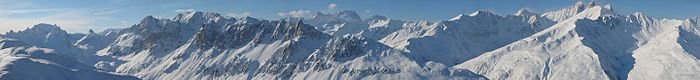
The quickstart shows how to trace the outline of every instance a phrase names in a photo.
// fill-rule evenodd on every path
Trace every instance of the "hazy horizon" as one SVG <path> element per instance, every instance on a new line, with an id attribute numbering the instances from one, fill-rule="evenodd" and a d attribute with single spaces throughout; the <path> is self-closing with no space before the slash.
<path id="1" fill-rule="evenodd" d="M 137 23 L 141 18 L 150 15 L 162 18 L 171 18 L 179 13 L 190 11 L 216 12 L 226 16 L 242 17 L 246 16 L 274 20 L 284 17 L 307 17 L 316 12 L 332 13 L 342 10 L 354 10 L 364 18 L 374 15 L 379 15 L 386 16 L 390 18 L 411 21 L 417 21 L 426 20 L 432 22 L 449 19 L 459 14 L 467 14 L 479 10 L 488 10 L 500 15 L 507 15 L 515 13 L 518 10 L 524 8 L 539 13 L 561 9 L 571 6 L 578 1 L 588 3 L 589 0 L 530 0 L 526 1 L 522 0 L 436 0 L 426 1 L 416 0 L 399 2 L 390 0 L 357 0 L 351 1 L 329 0 L 215 0 L 203 0 L 199 1 L 177 0 L 87 0 L 64 1 L 43 0 L 0 0 L 0 27 L 0 33 L 4 33 L 10 30 L 23 30 L 35 24 L 42 23 L 56 24 L 71 33 L 84 33 L 91 29 L 98 31 L 110 28 L 125 28 Z M 635 12 L 641 12 L 648 15 L 661 18 L 685 19 L 699 16 L 700 11 L 695 10 L 694 7 L 699 7 L 700 1 L 684 0 L 649 1 L 627 0 L 599 0 L 598 4 L 611 4 L 614 10 L 619 14 L 626 15 Z M 647 6 L 649 5 L 663 5 L 667 7 Z"/>

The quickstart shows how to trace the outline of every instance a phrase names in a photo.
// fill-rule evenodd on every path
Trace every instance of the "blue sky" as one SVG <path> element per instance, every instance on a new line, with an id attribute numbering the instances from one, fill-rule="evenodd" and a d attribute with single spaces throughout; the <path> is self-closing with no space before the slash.
<path id="1" fill-rule="evenodd" d="M 396 19 L 411 20 L 425 20 L 434 21 L 445 20 L 459 14 L 467 14 L 477 10 L 489 10 L 502 15 L 512 14 L 519 9 L 526 8 L 535 12 L 539 12 L 550 11 L 570 6 L 578 0 L 0 0 L 0 32 L 4 33 L 10 30 L 22 30 L 34 24 L 41 23 L 46 23 L 57 24 L 72 33 L 81 32 L 86 32 L 90 29 L 101 30 L 109 28 L 124 28 L 134 24 L 145 16 L 150 15 L 162 18 L 170 18 L 181 12 L 192 11 L 200 11 L 217 12 L 224 15 L 241 17 L 246 16 L 269 19 L 277 19 L 281 17 L 298 16 L 309 16 L 307 15 L 318 11 L 327 13 L 342 10 L 354 10 L 364 17 L 374 15 L 381 15 Z M 612 4 L 615 11 L 621 14 L 627 14 L 638 11 L 650 15 L 659 17 L 684 19 L 696 16 L 700 16 L 700 0 L 601 0 L 597 2 Z"/>

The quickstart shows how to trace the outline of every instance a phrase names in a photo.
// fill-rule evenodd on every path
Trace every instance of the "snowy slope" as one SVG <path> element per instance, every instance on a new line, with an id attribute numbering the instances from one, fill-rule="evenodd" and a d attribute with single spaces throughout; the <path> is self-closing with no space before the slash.
<path id="1" fill-rule="evenodd" d="M 406 21 L 388 18 L 384 16 L 376 15 L 369 18 L 365 19 L 360 18 L 358 14 L 354 11 L 346 10 L 345 11 L 341 11 L 334 13 L 329 14 L 318 12 L 309 19 L 304 19 L 306 23 L 310 24 L 320 31 L 338 37 L 346 35 L 350 35 L 359 34 L 367 38 L 372 39 L 378 40 L 383 38 L 391 33 L 400 29 Z"/>
<path id="2" fill-rule="evenodd" d="M 700 78 L 700 76 L 696 76 L 700 73 L 700 60 L 697 59 L 699 52 L 693 52 L 699 49 L 697 45 L 699 38 L 697 22 L 697 18 L 693 20 L 687 20 L 683 21 L 679 20 L 665 20 L 667 21 L 665 25 L 670 25 L 667 27 L 658 28 L 657 33 L 653 35 L 654 37 L 649 40 L 646 44 L 640 45 L 638 49 L 633 51 L 632 57 L 635 58 L 634 68 L 628 73 L 628 79 L 667 79 L 688 80 Z"/>
<path id="3" fill-rule="evenodd" d="M 21 42 L 14 39 L 2 39 L 0 42 L 2 45 L 2 49 L 0 49 L 0 79 L 7 80 L 84 80 L 107 79 L 132 80 L 139 80 L 139 78 L 124 74 L 118 74 L 107 72 L 99 71 L 96 69 L 77 61 L 76 59 L 64 55 L 64 54 L 52 49 L 43 48 L 35 47 L 29 47 L 25 44 Z"/>
<path id="4" fill-rule="evenodd" d="M 628 16 L 621 16 L 614 14 L 608 5 L 604 7 L 594 5 L 567 19 L 562 21 L 547 29 L 534 35 L 487 53 L 457 66 L 454 68 L 463 68 L 471 70 L 492 79 L 604 79 L 694 79 L 698 73 L 694 73 L 699 69 L 698 60 L 686 52 L 677 42 L 679 32 L 678 26 L 684 21 L 668 19 L 657 19 L 645 16 L 640 13 Z M 675 65 L 673 66 L 660 66 L 662 65 Z"/>
<path id="5" fill-rule="evenodd" d="M 61 29 L 57 25 L 53 24 L 48 24 L 43 23 L 35 25 L 34 26 L 25 30 L 16 32 L 10 32 L 5 34 L 5 37 L 19 40 L 26 43 L 42 47 L 50 48 L 60 50 L 66 52 L 77 52 L 77 48 L 71 46 L 73 41 L 72 40 L 67 32 Z"/>
<path id="6" fill-rule="evenodd" d="M 422 61 L 435 61 L 449 66 L 458 64 L 477 56 L 485 52 L 492 50 L 533 34 L 553 24 L 553 22 L 545 18 L 538 17 L 534 15 L 530 15 L 524 14 L 529 12 L 523 10 L 517 15 L 499 16 L 487 11 L 478 11 L 468 15 L 459 15 L 447 21 L 438 22 L 431 25 L 425 25 L 426 23 L 420 23 L 420 21 L 418 26 L 408 25 L 402 29 L 382 39 L 382 42 L 388 45 L 411 53 L 412 56 L 416 57 Z"/>
<path id="7" fill-rule="evenodd" d="M 359 34 L 367 38 L 377 40 L 381 39 L 394 32 L 402 28 L 402 27 L 406 22 L 401 20 L 397 20 L 389 18 L 388 18 L 384 16 L 375 15 L 365 20 L 369 25 L 368 24 L 368 29 L 365 29 L 361 32 Z M 354 33 L 357 34 L 359 33 Z"/>
<path id="8" fill-rule="evenodd" d="M 405 50 L 405 46 L 409 44 L 408 39 L 419 38 L 426 36 L 434 35 L 435 31 L 440 24 L 434 24 L 427 21 L 420 21 L 416 22 L 407 22 L 402 25 L 402 28 L 389 34 L 380 40 L 380 42 L 396 49 L 398 49 Z"/>
<path id="9" fill-rule="evenodd" d="M 8 39 L 13 39 L 24 43 L 28 46 L 34 46 L 53 49 L 63 53 L 63 55 L 68 57 L 75 58 L 76 60 L 86 64 L 93 64 L 105 58 L 99 57 L 94 55 L 94 51 L 102 48 L 98 46 L 106 46 L 103 44 L 97 42 L 108 42 L 110 39 L 101 39 L 102 36 L 97 36 L 93 33 L 87 34 L 76 33 L 78 34 L 70 34 L 63 30 L 57 25 L 53 24 L 40 23 L 33 26 L 25 30 L 16 32 L 12 31 L 7 33 L 3 36 Z M 94 41 L 96 40 L 107 40 L 105 41 Z"/>
<path id="10" fill-rule="evenodd" d="M 88 53 L 93 53 L 97 51 L 98 50 L 105 48 L 107 45 L 115 40 L 117 36 L 116 34 L 118 34 L 118 30 L 107 30 L 100 33 L 96 33 L 92 30 L 90 30 L 89 33 L 84 36 L 80 39 L 76 41 L 73 45 L 87 52 Z"/>
<path id="11" fill-rule="evenodd" d="M 600 7 L 594 7 L 598 10 L 588 9 L 580 14 L 576 15 L 571 18 L 558 23 L 547 29 L 534 35 L 490 52 L 484 53 L 483 55 L 454 67 L 469 69 L 492 79 L 569 79 L 573 78 L 582 79 L 607 79 L 607 77 L 601 68 L 598 57 L 592 49 L 585 46 L 581 40 L 583 39 L 574 29 L 580 26 L 586 26 L 591 24 L 577 24 L 576 22 L 581 19 L 598 18 L 600 13 Z M 566 70 L 568 69 L 578 69 L 576 70 Z"/>
<path id="12" fill-rule="evenodd" d="M 544 13 L 540 16 L 556 21 L 562 21 L 571 17 L 578 14 L 579 13 L 586 9 L 589 5 L 584 5 L 583 2 L 577 2 L 575 5 L 568 8 L 563 9 L 555 11 L 547 12 Z M 590 3 L 593 4 L 595 3 Z"/>

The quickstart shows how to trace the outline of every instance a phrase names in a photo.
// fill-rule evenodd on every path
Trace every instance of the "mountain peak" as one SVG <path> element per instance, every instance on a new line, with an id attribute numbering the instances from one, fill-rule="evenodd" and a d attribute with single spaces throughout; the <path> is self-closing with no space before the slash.
<path id="1" fill-rule="evenodd" d="M 141 20 L 140 24 L 141 23 L 148 23 L 153 22 L 157 20 L 158 20 L 158 19 L 150 15 L 145 17 Z"/>
<path id="2" fill-rule="evenodd" d="M 370 21 L 371 22 L 381 20 L 388 20 L 390 19 L 384 16 L 376 15 L 373 16 L 365 20 L 366 21 Z"/>
<path id="3" fill-rule="evenodd" d="M 7 33 L 15 33 L 15 31 L 13 30 L 11 30 Z"/>
<path id="4" fill-rule="evenodd" d="M 587 6 L 587 7 L 591 8 L 589 7 L 597 6 L 595 0 L 591 1 Z"/>
<path id="5" fill-rule="evenodd" d="M 256 22 L 260 21 L 258 18 L 250 17 L 243 17 L 245 18 L 241 18 L 236 22 L 241 23 Z M 286 19 L 289 20 L 293 20 L 291 19 Z"/>
<path id="6" fill-rule="evenodd" d="M 95 33 L 92 28 L 91 30 L 90 28 L 89 33 L 90 34 L 95 34 Z"/>
<path id="7" fill-rule="evenodd" d="M 464 14 L 460 14 L 450 19 L 449 21 L 453 21 L 458 20 L 465 16 Z"/>
<path id="8" fill-rule="evenodd" d="M 592 1 L 586 5 L 584 5 L 584 3 L 580 1 L 577 2 L 577 3 L 570 7 L 555 11 L 550 12 L 546 12 L 541 15 L 552 20 L 557 21 L 561 21 L 578 14 L 584 11 L 585 10 L 590 9 L 596 7 L 602 7 L 600 8 L 602 12 L 603 13 L 612 13 L 612 10 L 610 6 L 609 5 L 603 6 L 598 6 L 596 2 L 594 1 Z"/>
<path id="9" fill-rule="evenodd" d="M 610 16 L 614 16 L 615 14 L 611 11 L 608 9 L 603 8 L 600 6 L 595 6 L 590 8 L 589 8 L 582 12 L 577 15 L 579 15 L 585 18 L 591 19 L 594 20 L 598 19 L 599 17 Z"/>
<path id="10" fill-rule="evenodd" d="M 341 15 L 346 15 L 351 16 L 358 15 L 358 13 L 352 10 L 342 10 L 344 11 L 340 11 L 336 14 Z"/>
<path id="11" fill-rule="evenodd" d="M 26 30 L 16 32 L 12 31 L 8 33 L 10 33 L 15 34 L 15 33 L 19 34 L 28 33 L 56 33 L 67 34 L 67 32 L 55 24 L 42 23 L 38 23 L 40 24 L 37 24 L 31 27 L 26 29 Z M 7 34 L 9 35 L 11 34 Z"/>
<path id="12" fill-rule="evenodd" d="M 635 12 L 631 14 L 634 16 L 643 16 L 645 15 L 641 12 Z"/>
<path id="13" fill-rule="evenodd" d="M 207 12 L 195 11 L 193 12 L 188 12 L 184 14 L 179 14 L 175 17 L 174 21 L 175 20 L 183 22 L 186 22 L 202 20 L 209 19 L 217 18 L 221 17 L 221 15 L 217 13 L 213 12 Z"/>
<path id="14" fill-rule="evenodd" d="M 96 34 L 103 35 L 115 35 L 119 33 L 122 29 L 116 29 L 112 28 L 110 29 L 106 29 Z"/>
<path id="15" fill-rule="evenodd" d="M 31 28 L 27 30 L 31 30 L 46 31 L 54 31 L 58 30 L 63 31 L 62 29 L 55 24 L 40 23 L 35 25 Z"/>
<path id="16" fill-rule="evenodd" d="M 477 11 L 472 13 L 468 16 L 473 16 L 488 15 L 493 15 L 493 13 L 487 10 L 479 10 Z"/>
<path id="17" fill-rule="evenodd" d="M 576 8 L 584 7 L 584 5 L 582 1 L 578 1 L 578 3 L 577 1 L 573 7 Z"/>
<path id="18" fill-rule="evenodd" d="M 335 13 L 330 13 L 328 14 L 320 12 L 316 12 L 313 16 L 312 19 L 316 18 L 317 19 L 341 19 L 351 21 L 360 21 L 361 19 L 358 14 L 357 12 L 350 10 L 342 10 L 344 11 L 339 11 Z"/>
<path id="19" fill-rule="evenodd" d="M 584 3 L 580 1 L 578 1 L 575 5 L 570 8 L 570 9 L 575 11 L 576 12 L 580 12 L 586 9 L 586 8 L 590 8 L 589 7 L 588 5 L 584 5 Z M 594 4 L 588 4 L 591 5 L 596 5 Z"/>
<path id="20" fill-rule="evenodd" d="M 537 15 L 537 13 L 534 13 L 528 10 L 523 8 L 523 9 L 518 10 L 514 15 L 519 16 L 528 16 Z"/>
<path id="21" fill-rule="evenodd" d="M 191 16 L 189 17 L 196 16 L 200 16 L 204 13 L 200 11 L 194 11 L 192 12 L 187 12 L 184 14 L 182 15 Z"/>
<path id="22" fill-rule="evenodd" d="M 355 20 L 359 20 L 361 19 L 358 14 L 354 11 L 350 10 L 343 10 L 345 11 L 341 11 L 337 13 L 336 14 L 336 15 L 343 18 Z"/>
<path id="23" fill-rule="evenodd" d="M 60 28 L 55 24 L 41 23 L 34 25 L 33 28 Z"/>
<path id="24" fill-rule="evenodd" d="M 339 11 L 334 13 L 330 13 L 316 12 L 311 18 L 305 19 L 311 24 L 313 24 L 317 26 L 321 26 L 323 24 L 321 23 L 334 22 L 349 22 L 354 23 L 361 22 L 363 21 L 355 11 L 347 10 L 342 10 L 344 11 Z"/>

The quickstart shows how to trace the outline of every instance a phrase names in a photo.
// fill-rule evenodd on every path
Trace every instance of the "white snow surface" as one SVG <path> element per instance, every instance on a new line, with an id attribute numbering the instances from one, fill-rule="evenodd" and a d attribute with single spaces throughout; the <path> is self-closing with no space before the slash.
<path id="1" fill-rule="evenodd" d="M 696 57 L 692 55 L 686 50 L 695 50 L 692 48 L 684 48 L 679 43 L 679 38 L 689 40 L 686 37 L 698 36 L 694 32 L 698 32 L 686 29 L 696 22 L 668 19 L 658 19 L 645 16 L 639 13 L 628 16 L 621 16 L 610 13 L 611 9 L 606 8 L 599 6 L 594 6 L 588 8 L 580 13 L 560 22 L 549 28 L 533 35 L 477 57 L 454 67 L 468 69 L 491 79 L 594 79 L 667 79 L 690 80 L 698 78 L 698 72 L 700 66 Z M 688 35 L 682 37 L 678 34 L 684 34 Z M 689 32 L 678 32 L 685 30 Z"/>
<path id="2" fill-rule="evenodd" d="M 52 49 L 36 47 L 36 46 L 31 47 L 27 46 L 18 41 L 10 39 L 2 39 L 3 48 L 0 51 L 0 79 L 7 80 L 94 80 L 105 79 L 128 80 L 139 80 L 139 78 L 125 74 L 119 74 L 111 72 L 106 72 L 98 70 L 90 66 L 77 61 L 76 59 L 64 55 L 65 54 Z"/>

